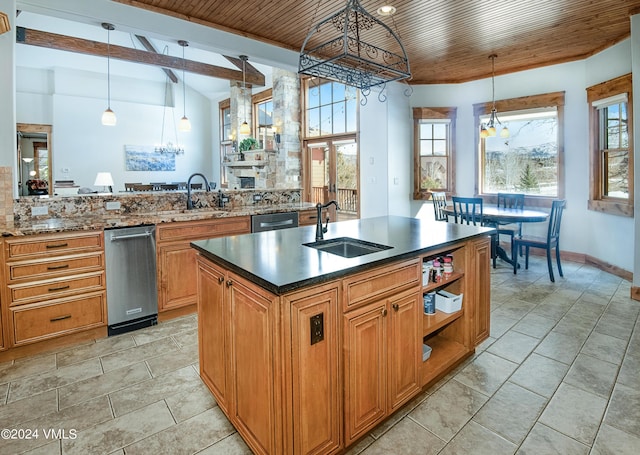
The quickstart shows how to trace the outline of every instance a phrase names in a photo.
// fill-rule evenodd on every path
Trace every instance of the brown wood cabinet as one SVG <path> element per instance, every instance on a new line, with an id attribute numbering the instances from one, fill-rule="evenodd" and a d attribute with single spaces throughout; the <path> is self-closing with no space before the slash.
<path id="1" fill-rule="evenodd" d="M 344 315 L 345 409 L 345 441 L 348 446 L 393 412 L 420 390 L 421 342 L 421 312 L 420 263 L 417 259 L 390 266 L 383 267 L 344 279 L 346 311 Z M 376 298 L 390 294 L 387 298 Z"/>
<path id="2" fill-rule="evenodd" d="M 4 266 L 3 274 L 5 283 L 2 309 L 8 325 L 7 346 L 20 346 L 93 328 L 106 326 L 107 322 L 103 231 L 84 231 L 76 232 L 6 238 L 3 244 Z"/>
<path id="3" fill-rule="evenodd" d="M 200 367 L 201 376 L 214 395 L 220 406 L 254 452 L 260 454 L 290 453 L 313 454 L 329 454 L 341 449 L 341 389 L 339 379 L 338 283 L 327 284 L 284 296 L 277 296 L 200 257 L 198 261 L 198 304 Z M 321 314 L 324 324 L 324 340 L 311 344 L 311 317 Z"/>
<path id="4" fill-rule="evenodd" d="M 199 221 L 175 222 L 156 225 L 158 296 L 158 309 L 160 313 L 192 305 L 194 312 L 197 299 L 197 275 L 196 252 L 190 246 L 190 241 L 229 235 L 249 233 L 251 228 L 250 216 L 242 216 Z"/>
<path id="5" fill-rule="evenodd" d="M 490 247 L 489 238 L 473 238 L 412 258 L 350 274 L 342 278 L 277 295 L 198 254 L 198 320 L 201 376 L 232 423 L 253 451 L 258 454 L 339 454 L 404 405 L 424 387 L 437 380 L 474 352 L 475 346 L 489 335 Z M 423 293 L 439 290 L 464 295 L 462 308 L 452 313 L 423 314 Z M 423 280 L 422 263 L 439 255 L 452 255 L 455 271 L 445 280 L 434 283 Z M 423 342 L 432 347 L 430 359 L 422 361 Z"/>

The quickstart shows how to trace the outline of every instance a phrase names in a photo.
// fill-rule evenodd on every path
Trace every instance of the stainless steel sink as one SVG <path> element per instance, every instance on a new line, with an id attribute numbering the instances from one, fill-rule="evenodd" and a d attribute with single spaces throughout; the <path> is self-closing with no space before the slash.
<path id="1" fill-rule="evenodd" d="M 347 258 L 351 258 L 365 255 L 393 248 L 393 247 L 365 241 L 359 239 L 344 237 L 341 238 L 329 239 L 303 244 L 305 246 L 329 253 L 341 256 Z"/>

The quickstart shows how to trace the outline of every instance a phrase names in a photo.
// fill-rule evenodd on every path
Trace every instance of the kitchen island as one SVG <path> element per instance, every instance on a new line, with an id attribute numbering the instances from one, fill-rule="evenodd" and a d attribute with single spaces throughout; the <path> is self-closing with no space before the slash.
<path id="1" fill-rule="evenodd" d="M 365 435 L 426 387 L 439 379 L 469 355 L 489 335 L 490 239 L 492 229 L 392 216 L 331 223 L 325 239 L 351 238 L 387 247 L 379 251 L 347 258 L 313 247 L 317 234 L 314 226 L 196 241 L 191 244 L 198 252 L 198 309 L 200 374 L 229 419 L 255 453 L 338 454 Z M 463 297 L 461 308 L 428 315 L 423 313 L 423 294 L 442 290 Z M 423 263 L 445 255 L 454 262 L 454 271 L 436 282 L 423 279 Z M 423 343 L 432 348 L 426 359 Z"/>

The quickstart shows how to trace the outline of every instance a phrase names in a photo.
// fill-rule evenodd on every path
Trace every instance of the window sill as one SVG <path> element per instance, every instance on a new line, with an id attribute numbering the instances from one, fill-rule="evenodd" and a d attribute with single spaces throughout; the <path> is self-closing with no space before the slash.
<path id="1" fill-rule="evenodd" d="M 589 200 L 588 205 L 589 210 L 595 211 L 612 215 L 630 217 L 634 217 L 633 203 L 632 201 L 622 200 Z"/>

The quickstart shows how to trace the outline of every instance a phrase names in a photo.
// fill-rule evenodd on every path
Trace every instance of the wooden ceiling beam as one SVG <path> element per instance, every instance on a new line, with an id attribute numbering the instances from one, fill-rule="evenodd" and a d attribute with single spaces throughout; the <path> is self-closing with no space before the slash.
<path id="1" fill-rule="evenodd" d="M 157 51 L 151 42 L 144 36 L 140 35 L 135 35 L 138 40 L 143 46 L 148 51 L 157 54 L 159 53 Z M 174 83 L 178 83 L 178 79 L 174 72 L 171 69 L 162 67 L 162 69 L 170 80 Z"/>
<path id="2" fill-rule="evenodd" d="M 191 73 L 228 80 L 242 82 L 243 78 L 242 72 L 236 70 L 179 58 L 110 44 L 109 54 L 111 58 L 142 64 L 152 65 L 179 70 L 184 70 Z M 107 57 L 107 43 L 99 42 L 73 37 L 18 27 L 16 35 L 16 43 L 30 45 L 59 50 L 103 57 Z M 265 86 L 265 78 L 263 74 L 246 73 L 246 83 L 260 86 Z"/>

